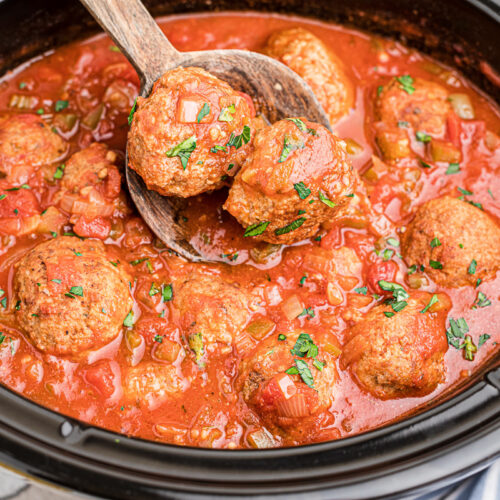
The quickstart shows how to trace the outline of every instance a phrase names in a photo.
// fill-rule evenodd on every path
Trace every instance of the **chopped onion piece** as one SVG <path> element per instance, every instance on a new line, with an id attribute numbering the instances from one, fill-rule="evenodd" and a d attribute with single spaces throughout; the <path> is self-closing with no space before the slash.
<path id="1" fill-rule="evenodd" d="M 447 97 L 451 103 L 453 109 L 458 116 L 462 119 L 474 119 L 475 117 L 474 109 L 470 99 L 467 94 L 459 93 L 451 94 Z"/>
<path id="2" fill-rule="evenodd" d="M 298 317 L 302 313 L 304 309 L 304 305 L 296 295 L 292 295 L 282 303 L 281 308 L 287 319 L 291 321 Z"/>
<path id="3" fill-rule="evenodd" d="M 299 418 L 309 416 L 310 413 L 305 396 L 301 393 L 299 393 L 287 400 L 282 400 L 278 401 L 277 406 L 278 413 L 281 417 L 294 418 Z"/>

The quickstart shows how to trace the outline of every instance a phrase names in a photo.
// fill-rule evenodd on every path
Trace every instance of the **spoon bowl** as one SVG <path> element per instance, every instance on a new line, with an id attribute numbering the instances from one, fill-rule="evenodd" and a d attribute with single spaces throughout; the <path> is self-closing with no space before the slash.
<path id="1" fill-rule="evenodd" d="M 234 88 L 251 96 L 258 112 L 271 123 L 287 117 L 305 117 L 330 129 L 328 118 L 309 86 L 297 74 L 281 63 L 265 55 L 243 50 L 219 50 L 180 52 L 173 47 L 154 20 L 139 0 L 80 0 L 113 40 L 137 71 L 141 83 L 140 96 L 147 97 L 150 93 L 154 83 L 167 71 L 176 67 L 200 67 L 225 81 Z M 179 211 L 183 205 L 182 200 L 163 196 L 148 189 L 138 174 L 129 167 L 127 155 L 126 164 L 126 178 L 131 197 L 143 219 L 153 232 L 171 249 L 191 261 L 206 261 L 210 260 L 191 245 L 186 234 L 186 230 L 179 222 Z"/>

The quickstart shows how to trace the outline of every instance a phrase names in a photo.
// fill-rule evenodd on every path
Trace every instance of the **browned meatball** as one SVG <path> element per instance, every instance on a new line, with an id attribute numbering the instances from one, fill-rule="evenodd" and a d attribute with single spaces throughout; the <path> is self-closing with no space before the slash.
<path id="1" fill-rule="evenodd" d="M 134 115 L 128 139 L 128 150 L 130 166 L 143 178 L 147 186 L 163 195 L 188 197 L 221 187 L 227 177 L 233 176 L 248 153 L 251 134 L 251 120 L 254 115 L 252 102 L 224 82 L 202 69 L 178 67 L 165 73 L 155 84 L 150 97 L 137 99 L 137 110 Z"/>
<path id="2" fill-rule="evenodd" d="M 173 303 L 180 320 L 181 325 L 198 365 L 203 366 L 208 356 L 216 351 L 223 353 L 231 352 L 234 340 L 244 328 L 250 317 L 248 295 L 236 284 L 230 283 L 217 276 L 208 276 L 200 274 L 193 274 L 175 283 L 173 289 Z"/>
<path id="3" fill-rule="evenodd" d="M 304 419 L 328 410 L 334 397 L 334 385 L 337 378 L 335 360 L 327 349 L 336 349 L 327 335 L 311 334 L 293 332 L 284 334 L 274 334 L 259 344 L 240 364 L 238 384 L 246 403 L 253 407 L 266 423 L 282 427 L 307 425 Z"/>
<path id="4" fill-rule="evenodd" d="M 426 306 L 431 302 L 432 294 L 417 292 L 406 300 L 408 305 L 398 312 L 394 312 L 393 307 L 389 304 L 379 304 L 374 307 L 347 331 L 347 342 L 344 347 L 341 359 L 341 366 L 344 370 L 349 367 L 360 385 L 375 396 L 384 399 L 425 395 L 433 391 L 444 378 L 445 373 L 444 358 L 448 345 L 445 328 L 446 315 L 451 305 L 449 298 L 444 294 L 437 294 L 438 301 L 425 311 Z"/>
<path id="5" fill-rule="evenodd" d="M 114 339 L 119 333 L 124 319 L 132 307 L 132 301 L 129 290 L 128 277 L 109 262 L 103 243 L 95 240 L 81 240 L 75 237 L 59 237 L 40 244 L 25 255 L 16 265 L 14 280 L 14 292 L 18 302 L 16 314 L 20 325 L 26 332 L 35 346 L 42 351 L 53 354 L 74 354 L 88 349 L 100 347 Z"/>
<path id="6" fill-rule="evenodd" d="M 318 230 L 321 223 L 334 218 L 338 210 L 349 202 L 355 180 L 355 175 L 342 141 L 322 126 L 303 119 L 294 118 L 280 121 L 258 132 L 254 142 L 254 149 L 247 159 L 236 177 L 224 207 L 247 229 L 245 235 L 272 243 L 292 243 L 314 235 Z"/>
<path id="7" fill-rule="evenodd" d="M 465 201 L 448 196 L 426 202 L 420 206 L 411 222 L 401 238 L 402 255 L 409 266 L 416 266 L 418 271 L 423 265 L 426 272 L 437 284 L 448 287 L 456 287 L 475 284 L 478 279 L 485 280 L 493 278 L 500 267 L 500 228 L 487 213 Z"/>
<path id="8" fill-rule="evenodd" d="M 443 139 L 445 135 L 448 115 L 452 112 L 447 90 L 439 84 L 419 78 L 412 79 L 408 74 L 395 78 L 387 85 L 382 88 L 377 98 L 375 108 L 376 117 L 380 122 L 377 127 L 377 142 L 386 160 L 396 160 L 410 155 L 410 146 L 409 133 L 426 135 L 438 140 Z"/>
<path id="9" fill-rule="evenodd" d="M 77 152 L 72 155 L 65 165 L 64 174 L 61 183 L 62 188 L 74 193 L 78 193 L 82 189 L 89 186 L 94 186 L 107 180 L 111 174 L 113 177 L 120 176 L 114 163 L 116 160 L 116 153 L 109 150 L 106 145 L 99 143 L 92 143 L 90 146 Z"/>
<path id="10" fill-rule="evenodd" d="M 181 395 L 185 389 L 189 386 L 189 381 L 180 375 L 179 369 L 173 364 L 163 364 L 151 362 L 143 362 L 136 366 L 127 368 L 123 386 L 125 399 L 130 400 L 132 404 L 139 406 L 145 406 L 150 409 L 154 409 L 169 399 Z"/>
<path id="11" fill-rule="evenodd" d="M 51 130 L 39 116 L 32 114 L 13 114 L 0 116 L 0 172 L 7 176 L 11 182 L 26 182 L 29 176 L 40 166 L 53 163 L 62 159 L 67 151 L 67 144 L 59 135 Z"/>
<path id="12" fill-rule="evenodd" d="M 333 124 L 349 112 L 354 103 L 354 92 L 352 84 L 345 75 L 344 66 L 340 59 L 324 45 L 322 41 L 308 31 L 302 28 L 293 28 L 274 33 L 268 41 L 264 50 L 266 54 L 280 61 L 292 69 L 308 83 Z"/>

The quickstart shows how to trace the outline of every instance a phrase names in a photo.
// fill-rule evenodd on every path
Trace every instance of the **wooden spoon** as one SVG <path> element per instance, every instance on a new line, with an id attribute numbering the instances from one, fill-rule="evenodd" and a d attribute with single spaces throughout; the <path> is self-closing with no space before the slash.
<path id="1" fill-rule="evenodd" d="M 264 55 L 242 50 L 214 50 L 181 53 L 173 47 L 140 0 L 80 0 L 113 40 L 134 67 L 140 77 L 141 85 L 140 96 L 148 96 L 155 81 L 168 70 L 180 66 L 186 67 L 191 66 L 201 67 L 225 81 L 235 88 L 248 94 L 253 98 L 257 109 L 271 122 L 288 117 L 304 117 L 330 128 L 326 115 L 310 88 L 298 75 L 281 63 Z M 153 191 L 148 190 L 140 177 L 129 167 L 127 157 L 126 176 L 130 194 L 139 212 L 152 231 L 170 248 L 191 261 L 207 260 L 190 244 L 183 228 L 178 222 L 180 200 L 164 197 Z"/>

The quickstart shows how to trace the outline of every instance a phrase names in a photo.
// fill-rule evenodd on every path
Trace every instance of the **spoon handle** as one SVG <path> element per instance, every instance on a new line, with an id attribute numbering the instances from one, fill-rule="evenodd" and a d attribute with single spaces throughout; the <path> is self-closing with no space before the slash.
<path id="1" fill-rule="evenodd" d="M 140 78 L 142 88 L 149 90 L 152 84 L 169 68 L 177 65 L 181 58 L 180 53 L 174 48 L 140 0 L 81 0 L 81 2 L 88 10 L 121 50 L 136 70 Z"/>

